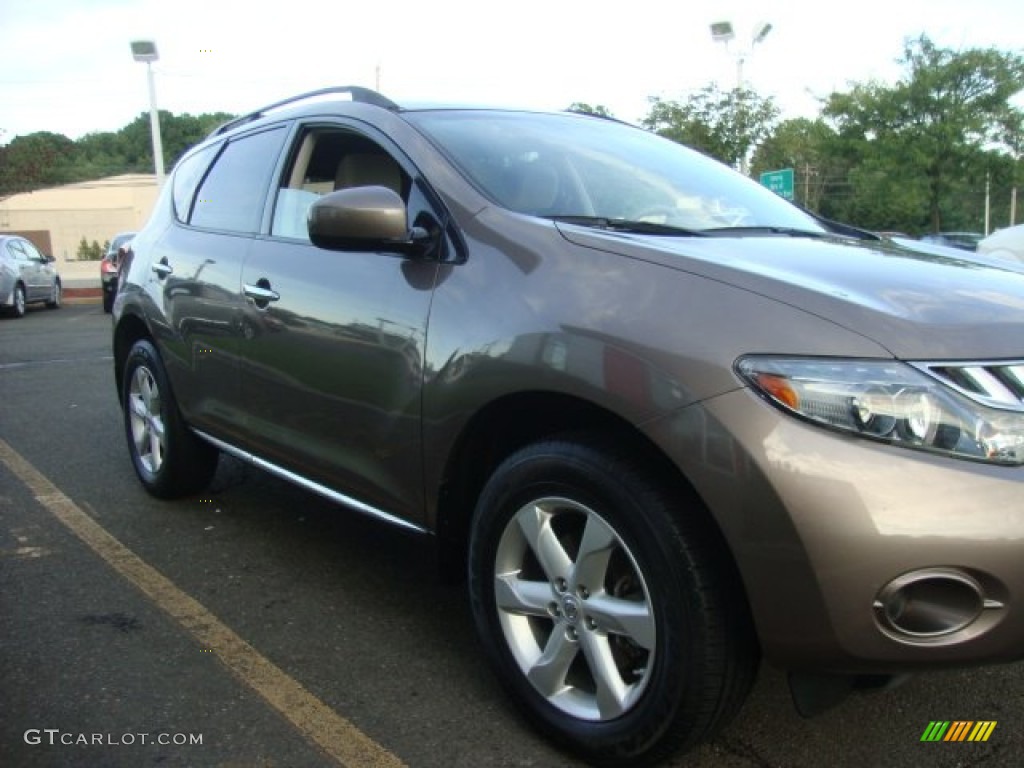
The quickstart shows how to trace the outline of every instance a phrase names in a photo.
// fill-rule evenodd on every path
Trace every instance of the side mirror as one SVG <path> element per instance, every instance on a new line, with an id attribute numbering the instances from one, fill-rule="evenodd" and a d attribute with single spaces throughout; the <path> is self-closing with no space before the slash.
<path id="1" fill-rule="evenodd" d="M 344 251 L 379 251 L 399 253 L 405 255 L 419 255 L 428 244 L 429 235 L 419 228 L 409 229 L 407 223 L 407 209 L 401 197 L 391 189 L 379 186 L 368 186 L 338 190 L 322 196 L 309 207 L 307 225 L 311 242 L 319 248 Z"/>

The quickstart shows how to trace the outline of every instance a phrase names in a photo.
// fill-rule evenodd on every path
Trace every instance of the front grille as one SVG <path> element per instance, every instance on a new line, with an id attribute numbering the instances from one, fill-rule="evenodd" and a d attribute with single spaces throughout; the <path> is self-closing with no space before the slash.
<path id="1" fill-rule="evenodd" d="M 1024 361 L 1001 361 L 995 362 L 945 363 L 947 362 L 910 363 L 916 368 L 971 399 L 986 406 L 1007 410 L 1024 412 Z"/>

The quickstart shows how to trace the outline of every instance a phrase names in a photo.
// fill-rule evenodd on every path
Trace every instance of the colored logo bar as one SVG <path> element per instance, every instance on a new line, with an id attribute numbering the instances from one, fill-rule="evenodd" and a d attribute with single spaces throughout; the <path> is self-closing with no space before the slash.
<path id="1" fill-rule="evenodd" d="M 997 725 L 997 721 L 930 721 L 919 741 L 926 742 L 935 742 L 939 741 L 954 742 L 983 742 L 988 740 Z"/>

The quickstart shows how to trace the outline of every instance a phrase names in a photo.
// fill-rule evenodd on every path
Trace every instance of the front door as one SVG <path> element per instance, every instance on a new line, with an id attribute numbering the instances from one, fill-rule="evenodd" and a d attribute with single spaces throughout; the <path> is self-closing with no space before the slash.
<path id="1" fill-rule="evenodd" d="M 247 414 L 247 443 L 259 457 L 385 512 L 414 520 L 422 514 L 421 395 L 427 323 L 437 260 L 416 261 L 382 253 L 326 251 L 310 244 L 305 226 L 307 206 L 321 194 L 343 186 L 383 185 L 417 201 L 409 175 L 381 145 L 340 126 L 318 126 L 299 131 L 278 191 L 269 237 L 253 242 L 243 270 L 242 289 L 246 297 L 242 346 L 242 402 Z M 414 201 L 409 216 L 415 217 L 419 203 Z"/>

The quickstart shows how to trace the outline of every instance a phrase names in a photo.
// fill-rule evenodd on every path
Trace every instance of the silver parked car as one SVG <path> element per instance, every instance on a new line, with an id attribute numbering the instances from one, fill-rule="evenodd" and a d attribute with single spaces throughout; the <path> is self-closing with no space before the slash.
<path id="1" fill-rule="evenodd" d="M 60 277 L 54 263 L 53 257 L 42 254 L 30 240 L 16 235 L 0 235 L 0 308 L 16 317 L 23 317 L 27 305 L 33 303 L 45 303 L 48 308 L 60 307 L 62 290 Z"/>
<path id="2" fill-rule="evenodd" d="M 637 765 L 694 745 L 723 726 L 744 702 L 762 656 L 787 672 L 800 711 L 816 712 L 851 689 L 916 670 L 1021 659 L 1024 651 L 1024 275 L 936 245 L 934 255 L 813 217 L 718 162 L 636 127 L 590 116 L 478 109 L 406 108 L 364 89 L 348 88 L 336 99 L 297 99 L 259 109 L 219 129 L 182 158 L 126 258 L 113 308 L 114 373 L 131 460 L 142 486 L 159 498 L 198 492 L 210 481 L 222 451 L 381 521 L 416 531 L 437 544 L 445 565 L 466 575 L 476 628 L 491 665 L 530 721 L 560 746 L 601 764 Z"/>
<path id="3" fill-rule="evenodd" d="M 1015 225 L 997 231 L 988 236 L 978 244 L 977 252 L 982 255 L 1020 265 L 1024 265 L 1024 224 Z"/>

